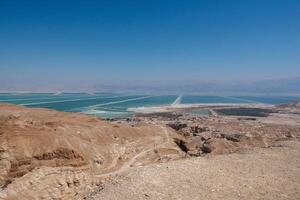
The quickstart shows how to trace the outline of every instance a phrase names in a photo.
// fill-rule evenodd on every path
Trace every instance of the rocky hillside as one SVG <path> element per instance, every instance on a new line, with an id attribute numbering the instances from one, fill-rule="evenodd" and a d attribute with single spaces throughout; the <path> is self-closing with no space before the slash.
<path id="1" fill-rule="evenodd" d="M 76 113 L 67 113 L 44 109 L 32 109 L 19 106 L 4 104 L 0 104 L 0 184 L 1 188 L 0 193 L 0 197 L 5 198 L 29 199 L 40 198 L 50 199 L 55 198 L 73 198 L 88 189 L 100 184 L 103 179 L 110 176 L 126 170 L 139 159 L 142 164 L 144 154 L 149 154 L 153 162 L 164 157 L 168 159 L 176 158 L 181 156 L 181 152 L 175 143 L 168 139 L 174 132 L 163 127 L 146 125 L 141 124 L 137 126 L 125 124 L 112 123 L 100 120 L 94 117 Z M 153 151 L 154 147 L 158 150 L 162 147 L 167 147 L 167 154 L 162 150 L 156 153 Z"/>
<path id="2" fill-rule="evenodd" d="M 149 200 L 166 200 L 173 199 L 178 200 L 182 199 L 193 200 L 205 199 L 212 200 L 262 200 L 288 200 L 300 199 L 300 141 L 280 141 L 275 147 L 267 148 L 258 148 L 243 153 L 222 155 L 211 157 L 209 159 L 200 157 L 188 159 L 172 161 L 166 163 L 150 165 L 142 168 L 138 168 L 126 176 L 114 179 L 106 183 L 100 189 L 85 198 L 91 200 L 125 200 L 123 199 L 138 200 L 142 199 Z"/>
<path id="3" fill-rule="evenodd" d="M 187 114 L 174 115 L 164 114 L 160 116 L 137 116 L 129 120 L 121 120 L 109 122 L 87 115 L 76 113 L 69 113 L 43 109 L 36 109 L 6 104 L 0 104 L 0 199 L 133 199 L 227 199 L 243 199 L 240 194 L 246 199 L 253 197 L 253 193 L 258 189 L 262 189 L 256 199 L 283 199 L 287 196 L 297 200 L 299 194 L 295 188 L 299 188 L 299 148 L 292 148 L 300 142 L 300 115 L 288 110 L 260 118 L 245 118 L 238 116 L 198 116 Z M 284 197 L 279 196 L 285 191 L 289 191 Z M 277 143 L 288 140 L 293 143 Z M 211 191 L 215 191 L 216 196 L 211 196 Z M 249 189 L 243 189 L 244 182 Z M 290 188 L 280 189 L 289 184 Z M 290 147 L 278 150 L 286 145 Z M 277 195 L 263 195 L 268 193 Z"/>

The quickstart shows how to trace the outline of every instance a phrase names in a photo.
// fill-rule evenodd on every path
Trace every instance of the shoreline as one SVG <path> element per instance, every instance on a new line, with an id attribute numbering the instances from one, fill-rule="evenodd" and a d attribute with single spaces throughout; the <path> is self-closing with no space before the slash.
<path id="1" fill-rule="evenodd" d="M 148 113 L 167 112 L 172 112 L 179 111 L 183 109 L 198 109 L 196 108 L 202 109 L 214 107 L 235 107 L 260 108 L 272 108 L 276 106 L 276 105 L 271 104 L 257 103 L 198 103 L 196 104 L 178 104 L 174 105 L 156 106 L 142 107 L 128 108 L 127 110 L 131 112 L 138 113 Z"/>

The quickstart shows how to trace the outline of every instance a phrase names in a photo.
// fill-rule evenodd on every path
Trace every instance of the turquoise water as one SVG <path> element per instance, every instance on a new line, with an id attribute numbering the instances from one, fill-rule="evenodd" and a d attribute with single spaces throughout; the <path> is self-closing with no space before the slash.
<path id="1" fill-rule="evenodd" d="M 153 106 L 170 105 L 175 101 L 178 96 L 176 95 L 161 95 L 157 96 L 145 95 L 129 95 L 123 94 L 101 93 L 92 94 L 80 93 L 63 93 L 59 94 L 45 93 L 30 93 L 22 94 L 0 93 L 0 103 L 9 103 L 23 105 L 29 107 L 46 108 L 69 112 L 80 112 L 106 118 L 130 117 L 133 113 L 130 111 L 132 108 Z M 292 101 L 299 100 L 300 97 L 294 96 L 275 96 L 269 97 L 257 96 L 215 96 L 193 95 L 183 95 L 181 101 L 182 104 L 209 103 L 255 103 L 278 104 L 286 103 Z"/>

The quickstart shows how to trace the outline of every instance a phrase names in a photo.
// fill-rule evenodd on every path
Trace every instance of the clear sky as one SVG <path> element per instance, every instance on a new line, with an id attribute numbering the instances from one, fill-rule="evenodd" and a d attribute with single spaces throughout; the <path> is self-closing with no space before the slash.
<path id="1" fill-rule="evenodd" d="M 0 85 L 5 88 L 11 87 L 15 88 L 46 87 L 53 88 L 88 87 L 102 83 L 117 83 L 124 84 L 128 82 L 134 83 L 195 81 L 202 80 L 257 80 L 279 78 L 300 77 L 300 0 L 208 0 L 204 1 L 200 0 L 126 0 L 81 1 L 71 0 L 44 0 L 30 1 L 0 0 Z"/>

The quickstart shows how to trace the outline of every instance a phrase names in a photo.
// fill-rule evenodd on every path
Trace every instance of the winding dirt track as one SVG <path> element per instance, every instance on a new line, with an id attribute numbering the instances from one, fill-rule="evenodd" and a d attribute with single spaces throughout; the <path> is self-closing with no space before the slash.
<path id="1" fill-rule="evenodd" d="M 137 154 L 129 160 L 123 164 L 120 168 L 114 171 L 102 174 L 96 176 L 96 178 L 106 178 L 106 177 L 118 175 L 123 173 L 129 170 L 132 166 L 137 160 L 140 157 L 152 151 L 165 145 L 170 141 L 169 137 L 168 130 L 166 127 L 160 126 L 164 133 L 164 137 L 163 142 L 157 145 L 154 145 L 154 147 L 148 149 L 141 152 Z"/>
<path id="2" fill-rule="evenodd" d="M 217 200 L 221 199 L 226 200 L 259 200 L 263 199 L 270 200 L 289 200 L 300 199 L 300 142 L 296 140 L 292 141 L 282 141 L 278 143 L 278 146 L 270 148 L 255 148 L 250 151 L 242 153 L 237 153 L 215 156 L 208 158 L 198 157 L 155 164 L 135 169 L 125 176 L 119 177 L 106 183 L 104 188 L 90 196 L 89 200 L 125 200 L 123 199 L 138 200 L 144 199 L 151 200 L 167 200 L 171 199 L 182 200 L 184 199 L 193 200 L 205 199 L 210 200 Z"/>

